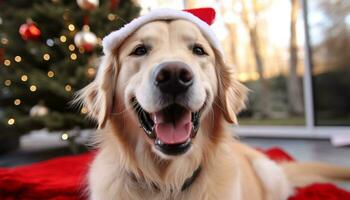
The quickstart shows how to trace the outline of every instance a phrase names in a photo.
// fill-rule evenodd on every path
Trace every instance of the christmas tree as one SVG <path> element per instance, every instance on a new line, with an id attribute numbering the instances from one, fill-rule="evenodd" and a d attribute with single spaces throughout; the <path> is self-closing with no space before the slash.
<path id="1" fill-rule="evenodd" d="M 98 2 L 98 0 L 53 0 L 49 1 L 43 0 L 30 1 L 26 0 L 18 0 L 4 1 L 0 0 L 0 115 L 0 137 L 21 135 L 33 130 L 45 128 L 52 130 L 69 130 L 75 127 L 88 128 L 95 125 L 85 119 L 86 108 L 79 108 L 69 105 L 75 92 L 83 87 L 91 81 L 95 75 L 97 58 L 101 55 L 101 39 L 110 32 L 119 28 L 137 16 L 140 9 L 130 0 L 107 0 Z"/>

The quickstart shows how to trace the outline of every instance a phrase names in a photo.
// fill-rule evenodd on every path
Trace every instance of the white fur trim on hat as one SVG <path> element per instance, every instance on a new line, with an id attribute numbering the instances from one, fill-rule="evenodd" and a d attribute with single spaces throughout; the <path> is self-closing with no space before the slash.
<path id="1" fill-rule="evenodd" d="M 139 17 L 133 20 L 118 30 L 112 32 L 104 38 L 102 43 L 103 45 L 103 51 L 105 55 L 112 53 L 114 49 L 118 48 L 124 40 L 139 28 L 143 25 L 149 22 L 158 20 L 162 20 L 181 19 L 187 20 L 197 25 L 212 46 L 214 48 L 218 50 L 222 53 L 222 49 L 220 43 L 215 34 L 212 30 L 209 25 L 194 15 L 185 11 L 178 10 L 172 9 L 157 9 L 152 11 L 145 15 Z"/>

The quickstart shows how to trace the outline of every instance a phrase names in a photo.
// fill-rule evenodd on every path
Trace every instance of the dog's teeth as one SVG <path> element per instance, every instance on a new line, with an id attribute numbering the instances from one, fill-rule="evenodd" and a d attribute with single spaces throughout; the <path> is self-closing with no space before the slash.
<path id="1" fill-rule="evenodd" d="M 156 138 L 155 143 L 157 145 L 162 145 L 162 143 L 159 138 Z"/>

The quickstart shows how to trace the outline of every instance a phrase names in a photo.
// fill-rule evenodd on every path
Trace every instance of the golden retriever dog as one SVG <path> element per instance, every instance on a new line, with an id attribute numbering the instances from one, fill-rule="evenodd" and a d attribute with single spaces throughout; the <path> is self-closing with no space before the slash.
<path id="1" fill-rule="evenodd" d="M 88 189 L 91 200 L 137 200 L 141 199 L 160 200 L 226 199 L 231 200 L 278 200 L 287 199 L 293 192 L 293 187 L 307 184 L 316 181 L 324 181 L 332 179 L 350 179 L 350 170 L 339 167 L 314 163 L 284 163 L 279 165 L 261 153 L 243 144 L 232 136 L 232 132 L 228 129 L 230 124 L 237 123 L 236 115 L 244 106 L 247 89 L 236 80 L 233 68 L 225 64 L 221 52 L 214 48 L 196 24 L 183 19 L 149 21 L 138 28 L 124 40 L 122 44 L 103 57 L 99 71 L 94 81 L 81 91 L 78 98 L 88 108 L 90 116 L 98 121 L 99 129 L 96 134 L 98 152 L 90 168 L 88 176 Z"/>

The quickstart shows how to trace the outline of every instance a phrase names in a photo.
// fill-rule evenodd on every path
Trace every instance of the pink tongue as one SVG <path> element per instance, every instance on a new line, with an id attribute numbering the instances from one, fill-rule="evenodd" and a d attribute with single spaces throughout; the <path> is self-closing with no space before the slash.
<path id="1" fill-rule="evenodd" d="M 191 112 L 190 111 L 186 111 L 183 115 L 175 124 L 171 123 L 168 123 L 164 122 L 163 113 L 159 112 L 152 114 L 152 117 L 155 124 L 155 129 L 157 137 L 164 143 L 167 144 L 175 144 L 182 143 L 189 139 L 190 137 L 191 132 L 192 128 L 191 116 Z"/>

